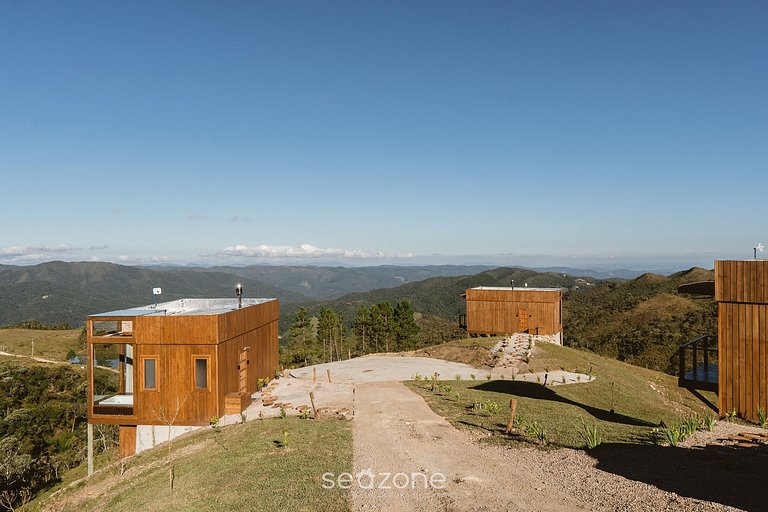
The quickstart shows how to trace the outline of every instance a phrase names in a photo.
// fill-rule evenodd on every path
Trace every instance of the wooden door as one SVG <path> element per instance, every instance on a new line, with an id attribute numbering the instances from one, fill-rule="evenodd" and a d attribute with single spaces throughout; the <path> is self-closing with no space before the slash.
<path id="1" fill-rule="evenodd" d="M 528 318 L 529 318 L 527 310 L 528 309 L 520 308 L 518 314 L 519 332 L 523 333 L 528 331 Z"/>
<path id="2" fill-rule="evenodd" d="M 239 368 L 239 391 L 242 393 L 248 393 L 248 378 L 249 356 L 249 347 L 246 347 L 240 352 L 238 370 Z"/>

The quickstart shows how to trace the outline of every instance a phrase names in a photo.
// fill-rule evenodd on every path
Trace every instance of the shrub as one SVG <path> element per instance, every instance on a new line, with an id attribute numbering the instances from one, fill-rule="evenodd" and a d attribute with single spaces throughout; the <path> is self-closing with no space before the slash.
<path id="1" fill-rule="evenodd" d="M 495 402 L 490 400 L 485 403 L 485 409 L 489 412 L 493 414 L 497 414 L 500 410 L 500 406 Z"/>
<path id="2" fill-rule="evenodd" d="M 709 431 L 713 431 L 715 426 L 717 422 L 717 418 L 712 414 L 708 412 L 704 417 L 702 423 L 705 428 Z"/>
<path id="3" fill-rule="evenodd" d="M 758 423 L 760 427 L 765 427 L 768 422 L 768 418 L 766 414 L 766 410 L 762 407 L 758 407 L 757 412 L 758 419 Z"/>
<path id="4" fill-rule="evenodd" d="M 286 419 L 287 417 L 287 413 L 285 409 L 286 408 L 281 407 L 279 411 L 279 415 L 280 419 Z"/>
<path id="5" fill-rule="evenodd" d="M 681 440 L 681 433 L 677 425 L 673 425 L 662 429 L 662 433 L 666 441 L 669 445 L 673 447 L 677 445 Z"/>
<path id="6" fill-rule="evenodd" d="M 547 445 L 547 436 L 546 429 L 542 425 L 535 421 L 529 425 L 526 429 L 526 434 L 531 436 L 541 445 Z"/>
<path id="7" fill-rule="evenodd" d="M 601 438 L 598 432 L 597 424 L 588 425 L 582 418 L 581 428 L 578 427 L 576 428 L 579 435 L 584 441 L 587 449 L 593 449 L 601 444 Z"/>

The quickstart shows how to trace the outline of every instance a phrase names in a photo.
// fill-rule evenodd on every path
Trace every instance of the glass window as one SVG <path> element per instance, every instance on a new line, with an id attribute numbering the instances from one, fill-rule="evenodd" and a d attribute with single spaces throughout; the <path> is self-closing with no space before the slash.
<path id="1" fill-rule="evenodd" d="M 207 359 L 195 359 L 195 387 L 199 389 L 207 389 L 208 385 L 207 380 Z"/>
<path id="2" fill-rule="evenodd" d="M 157 360 L 153 358 L 144 359 L 144 389 L 157 389 L 157 378 L 156 374 Z"/>

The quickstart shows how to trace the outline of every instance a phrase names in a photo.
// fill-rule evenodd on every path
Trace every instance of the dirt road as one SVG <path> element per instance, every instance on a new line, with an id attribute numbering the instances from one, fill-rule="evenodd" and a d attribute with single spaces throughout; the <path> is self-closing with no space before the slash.
<path id="1" fill-rule="evenodd" d="M 356 475 L 364 475 L 352 487 L 352 509 L 356 511 L 380 510 L 385 511 L 465 511 L 530 510 L 543 511 L 585 510 L 584 504 L 526 472 L 497 449 L 479 446 L 432 411 L 423 399 L 398 382 L 377 382 L 356 384 L 354 435 L 354 468 Z M 430 480 L 439 484 L 434 489 L 424 483 Z M 371 480 L 370 473 L 374 475 L 374 489 L 369 489 Z M 440 479 L 438 473 L 446 477 L 445 483 L 439 486 Z"/>

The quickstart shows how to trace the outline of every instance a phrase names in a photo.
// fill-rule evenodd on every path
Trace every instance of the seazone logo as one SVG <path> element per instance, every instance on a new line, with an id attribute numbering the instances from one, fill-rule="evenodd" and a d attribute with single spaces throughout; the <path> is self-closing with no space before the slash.
<path id="1" fill-rule="evenodd" d="M 421 488 L 444 489 L 447 478 L 443 473 L 435 472 L 430 475 L 420 472 L 405 473 L 401 472 L 394 473 L 390 472 L 374 472 L 369 468 L 355 474 L 344 472 L 337 475 L 328 471 L 322 475 L 322 488 L 327 489 L 332 489 L 336 487 L 343 489 L 349 489 L 355 486 L 362 489 L 412 489 Z"/>

